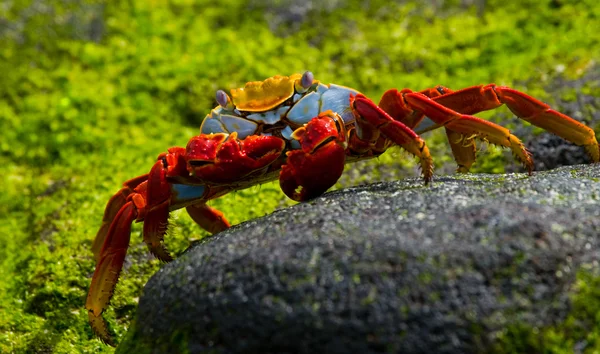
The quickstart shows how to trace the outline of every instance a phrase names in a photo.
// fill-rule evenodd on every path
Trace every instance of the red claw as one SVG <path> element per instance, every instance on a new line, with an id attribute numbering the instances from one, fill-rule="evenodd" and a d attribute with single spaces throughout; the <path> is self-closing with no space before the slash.
<path id="1" fill-rule="evenodd" d="M 319 196 L 336 183 L 343 171 L 345 163 L 346 136 L 343 122 L 338 114 L 328 111 L 314 118 L 304 127 L 297 129 L 292 136 L 300 141 L 302 150 L 294 150 L 287 153 L 288 158 L 280 173 L 280 187 L 289 198 L 298 201 L 305 201 Z"/>
<path id="2" fill-rule="evenodd" d="M 217 184 L 221 184 L 239 180 L 253 172 L 267 166 L 275 161 L 281 156 L 286 144 L 281 138 L 271 136 L 250 136 L 243 140 L 239 140 L 235 131 L 225 140 L 226 134 L 201 135 L 192 138 L 188 144 L 187 150 L 188 168 L 193 175 L 202 180 Z"/>
<path id="3" fill-rule="evenodd" d="M 186 153 L 189 160 L 196 162 L 209 162 L 214 161 L 221 146 L 227 139 L 228 135 L 223 133 L 218 134 L 201 135 L 191 138 L 186 147 Z"/>

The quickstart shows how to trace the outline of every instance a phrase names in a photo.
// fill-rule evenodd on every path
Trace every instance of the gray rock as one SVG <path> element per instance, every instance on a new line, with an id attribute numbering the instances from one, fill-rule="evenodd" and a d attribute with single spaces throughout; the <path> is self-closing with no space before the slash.
<path id="1" fill-rule="evenodd" d="M 430 187 L 415 179 L 353 188 L 329 193 L 315 200 L 278 211 L 271 215 L 244 223 L 192 247 L 175 261 L 164 266 L 148 283 L 140 300 L 137 320 L 118 351 L 125 353 L 162 353 L 182 351 L 220 353 L 376 353 L 391 352 L 414 353 L 455 353 L 488 352 L 501 332 L 514 324 L 540 328 L 561 322 L 570 311 L 569 295 L 579 269 L 598 271 L 600 216 L 600 164 L 561 168 L 528 176 L 521 174 L 495 175 L 462 175 L 438 177 Z"/>

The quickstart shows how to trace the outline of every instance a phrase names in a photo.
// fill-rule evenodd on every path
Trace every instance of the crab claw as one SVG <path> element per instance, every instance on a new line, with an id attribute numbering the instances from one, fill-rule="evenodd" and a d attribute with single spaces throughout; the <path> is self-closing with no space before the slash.
<path id="1" fill-rule="evenodd" d="M 336 183 L 344 170 L 346 141 L 344 124 L 340 116 L 330 111 L 326 111 L 314 118 L 307 124 L 294 132 L 291 136 L 300 142 L 301 149 L 287 152 L 287 162 L 282 168 L 280 175 L 280 186 L 284 193 L 290 198 L 297 201 L 305 201 L 319 196 Z"/>
<path id="2" fill-rule="evenodd" d="M 228 135 L 223 133 L 197 136 L 191 139 L 186 148 L 190 172 L 200 179 L 217 184 L 237 181 L 253 172 L 269 165 L 280 157 L 285 147 L 285 143 L 283 139 L 274 136 L 254 135 L 249 136 L 243 140 L 237 139 L 237 132 Z"/>

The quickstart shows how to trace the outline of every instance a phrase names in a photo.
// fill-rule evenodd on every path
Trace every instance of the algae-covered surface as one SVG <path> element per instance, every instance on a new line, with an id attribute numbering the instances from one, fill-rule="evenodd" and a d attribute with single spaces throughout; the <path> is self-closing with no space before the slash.
<path id="1" fill-rule="evenodd" d="M 43 1 L 5 1 L 0 8 L 0 164 L 4 167 L 0 180 L 0 290 L 0 352 L 96 353 L 114 351 L 93 337 L 83 305 L 95 265 L 89 248 L 100 223 L 105 203 L 125 180 L 147 172 L 157 155 L 168 147 L 184 145 L 197 132 L 202 119 L 214 105 L 214 92 L 275 75 L 311 70 L 319 80 L 353 87 L 377 100 L 386 89 L 408 87 L 419 90 L 439 84 L 454 88 L 493 82 L 523 90 L 550 103 L 579 102 L 570 115 L 590 123 L 600 108 L 582 97 L 600 97 L 600 85 L 596 80 L 580 81 L 598 69 L 600 50 L 600 5 L 594 1 L 326 1 L 322 2 L 234 0 L 212 1 Z M 142 286 L 161 267 L 141 244 L 139 225 L 135 225 L 124 273 L 105 317 L 118 343 L 134 319 Z M 226 196 L 212 203 L 235 224 L 267 214 L 290 203 L 273 183 Z M 396 149 L 377 159 L 350 167 L 338 187 L 373 181 L 400 179 L 414 174 L 414 162 Z M 183 212 L 174 212 L 166 246 L 177 255 L 195 240 L 208 236 Z M 435 157 L 438 175 L 454 170 L 445 136 L 434 133 L 424 136 Z M 515 162 L 493 147 L 482 152 L 474 171 L 500 173 Z M 496 113 L 483 113 L 480 117 L 503 120 L 511 116 L 505 108 Z M 560 81 L 582 83 L 559 90 L 550 89 Z M 598 304 L 582 302 L 581 306 L 596 312 Z M 581 333 L 566 333 L 574 342 Z M 526 123 L 510 120 L 509 128 Z M 592 278 L 584 284 L 598 283 Z"/>

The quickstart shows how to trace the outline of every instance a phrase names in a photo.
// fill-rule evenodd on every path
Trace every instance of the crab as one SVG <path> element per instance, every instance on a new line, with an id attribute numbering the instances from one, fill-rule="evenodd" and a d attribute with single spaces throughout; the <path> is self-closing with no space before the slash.
<path id="1" fill-rule="evenodd" d="M 511 149 L 515 157 L 531 174 L 533 169 L 532 156 L 519 139 L 504 127 L 472 115 L 505 104 L 518 117 L 585 148 L 593 162 L 600 162 L 600 147 L 592 129 L 522 92 L 494 84 L 475 86 L 456 91 L 440 86 L 418 92 L 392 89 L 384 93 L 378 105 L 356 90 L 339 85 L 319 83 L 309 71 L 289 76 L 274 76 L 263 81 L 249 82 L 242 88 L 230 90 L 231 95 L 220 89 L 216 94 L 217 106 L 204 119 L 198 135 L 191 138 L 185 147 L 172 147 L 160 154 L 148 173 L 125 182 L 123 187 L 108 201 L 102 222 L 92 247 L 97 262 L 86 303 L 91 326 L 100 339 L 110 345 L 114 345 L 102 315 L 107 308 L 117 283 L 130 242 L 132 222 L 143 222 L 143 238 L 149 249 L 159 260 L 167 262 L 173 259 L 163 243 L 171 211 L 183 208 L 200 227 L 213 234 L 228 229 L 230 224 L 221 212 L 209 206 L 207 202 L 231 192 L 277 179 L 283 192 L 294 201 L 305 201 L 321 195 L 334 185 L 343 172 L 345 163 L 378 156 L 392 146 L 398 146 L 418 158 L 424 183 L 429 184 L 433 175 L 433 162 L 426 144 L 419 134 L 443 127 L 460 172 L 468 172 L 475 160 L 477 139 Z"/>

